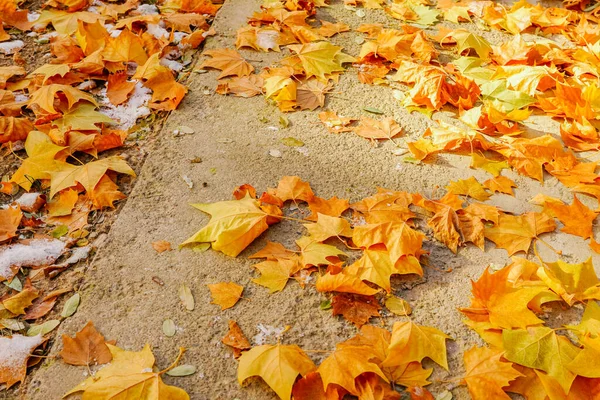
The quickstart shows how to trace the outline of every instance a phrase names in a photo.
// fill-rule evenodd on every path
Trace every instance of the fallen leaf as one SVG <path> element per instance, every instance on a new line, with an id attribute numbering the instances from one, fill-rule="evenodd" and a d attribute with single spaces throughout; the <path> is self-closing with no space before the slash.
<path id="1" fill-rule="evenodd" d="M 229 320 L 229 332 L 225 335 L 221 341 L 224 344 L 232 347 L 234 352 L 234 356 L 236 359 L 239 358 L 243 351 L 247 350 L 251 348 L 251 346 L 238 324 L 233 320 Z"/>
<path id="2" fill-rule="evenodd" d="M 232 282 L 223 282 L 215 284 L 209 284 L 207 285 L 210 291 L 213 300 L 210 304 L 216 304 L 220 306 L 222 311 L 223 310 L 230 308 L 234 306 L 240 298 L 244 289 L 243 286 L 238 285 Z"/>
<path id="3" fill-rule="evenodd" d="M 4 355 L 0 359 L 0 383 L 4 383 L 8 389 L 18 382 L 23 382 L 26 376 L 28 361 L 34 350 L 43 344 L 46 340 L 41 335 L 29 337 L 16 334 L 11 337 L 0 337 L 0 354 Z"/>
<path id="4" fill-rule="evenodd" d="M 74 338 L 64 335 L 62 336 L 63 344 L 63 348 L 60 353 L 61 358 L 68 364 L 75 365 L 93 365 L 109 363 L 112 359 L 112 355 L 103 336 L 98 332 L 90 320 L 81 331 L 77 332 Z"/>
<path id="5" fill-rule="evenodd" d="M 276 345 L 263 345 L 253 348 L 248 351 L 243 353 L 239 360 L 238 371 L 237 375 L 238 381 L 241 385 L 248 378 L 252 376 L 260 376 L 275 392 L 282 399 L 291 399 L 292 387 L 298 375 L 304 376 L 316 368 L 314 364 L 302 350 L 297 345 L 286 345 L 278 344 Z"/>
<path id="6" fill-rule="evenodd" d="M 162 240 L 159 240 L 161 241 L 152 242 L 152 246 L 157 253 L 160 253 L 171 250 L 171 246 L 170 242 Z"/>

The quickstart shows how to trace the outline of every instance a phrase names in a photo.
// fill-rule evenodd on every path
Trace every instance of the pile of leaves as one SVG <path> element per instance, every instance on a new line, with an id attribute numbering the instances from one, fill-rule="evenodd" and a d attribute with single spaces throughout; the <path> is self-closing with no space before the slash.
<path id="1" fill-rule="evenodd" d="M 103 210 L 110 210 L 125 197 L 118 186 L 121 176 L 135 176 L 133 169 L 116 151 L 143 136 L 145 120 L 157 119 L 157 114 L 174 110 L 186 94 L 187 88 L 177 81 L 189 72 L 197 48 L 211 33 L 210 24 L 220 6 L 208 0 L 168 0 L 143 4 L 138 0 L 111 2 L 84 0 L 49 0 L 39 9 L 23 10 L 15 0 L 0 0 L 0 52 L 13 57 L 2 56 L 0 67 L 0 144 L 5 162 L 0 181 L 0 283 L 0 383 L 10 387 L 25 378 L 27 367 L 41 361 L 37 356 L 28 360 L 35 349 L 42 349 L 49 338 L 48 334 L 77 309 L 80 299 L 77 293 L 67 299 L 62 312 L 52 312 L 61 295 L 73 291 L 73 282 L 49 280 L 72 265 L 86 259 L 92 250 L 90 235 Z M 26 58 L 30 48 L 40 45 L 49 54 Z"/>
<path id="2" fill-rule="evenodd" d="M 282 177 L 277 187 L 258 195 L 251 185 L 235 188 L 233 200 L 193 206 L 211 215 L 208 224 L 182 244 L 188 247 L 211 245 L 214 250 L 235 257 L 273 224 L 285 220 L 303 224 L 307 234 L 296 240 L 297 248 L 289 250 L 279 243 L 271 242 L 249 258 L 266 259 L 254 265 L 260 275 L 252 281 L 269 289 L 271 293 L 284 290 L 290 278 L 297 280 L 301 287 L 312 286 L 312 273 L 317 275 L 314 288 L 325 296 L 323 304 L 362 330 L 357 336 L 339 344 L 318 367 L 302 349 L 295 345 L 263 345 L 252 348 L 235 321 L 222 342 L 232 347 L 239 358 L 238 379 L 240 383 L 253 376 L 259 376 L 283 399 L 343 398 L 345 394 L 366 398 L 400 399 L 400 393 L 392 390 L 390 384 L 406 387 L 409 393 L 425 393 L 433 369 L 424 369 L 421 363 L 426 357 L 447 370 L 446 340 L 451 338 L 434 327 L 421 326 L 410 320 L 411 307 L 406 301 L 392 294 L 391 276 L 422 276 L 427 257 L 422 245 L 424 240 L 438 240 L 455 252 L 468 241 L 483 249 L 485 238 L 512 254 L 527 251 L 540 234 L 556 231 L 555 218 L 565 222 L 562 230 L 586 238 L 597 215 L 575 199 L 572 207 L 546 199 L 540 212 L 512 215 L 492 206 L 470 200 L 479 197 L 484 201 L 491 196 L 481 187 L 474 191 L 475 181 L 454 181 L 441 199 L 428 199 L 419 194 L 381 189 L 374 195 L 353 203 L 336 197 L 326 199 L 316 196 L 308 183 L 295 176 Z M 468 319 L 464 322 L 486 341 L 490 347 L 474 347 L 464 353 L 465 374 L 461 379 L 474 399 L 509 398 L 505 392 L 521 393 L 527 398 L 575 398 L 600 387 L 600 372 L 595 366 L 598 349 L 600 284 L 590 259 L 580 264 L 570 264 L 563 261 L 536 263 L 523 258 L 514 258 L 511 264 L 492 274 L 488 268 L 474 285 L 471 307 L 459 309 Z M 580 325 L 551 328 L 538 316 L 562 307 L 570 307 L 578 303 L 588 303 Z M 243 286 L 226 282 L 209 286 L 215 303 L 226 309 L 234 306 L 243 292 Z M 391 332 L 368 324 L 371 318 L 379 317 L 383 307 L 406 320 L 394 323 Z M 567 336 L 556 334 L 561 329 L 575 333 L 574 343 Z M 571 207 L 583 208 L 586 212 L 568 212 Z"/>

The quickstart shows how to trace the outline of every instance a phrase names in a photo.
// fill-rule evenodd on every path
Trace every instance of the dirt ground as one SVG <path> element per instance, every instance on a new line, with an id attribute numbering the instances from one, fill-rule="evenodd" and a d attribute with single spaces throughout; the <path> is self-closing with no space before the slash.
<path id="1" fill-rule="evenodd" d="M 176 246 L 207 223 L 209 217 L 188 205 L 195 202 L 212 202 L 230 199 L 233 188 L 247 182 L 261 191 L 275 186 L 283 175 L 297 175 L 309 182 L 320 197 L 339 196 L 354 201 L 375 192 L 377 187 L 418 192 L 430 196 L 453 180 L 474 176 L 481 181 L 490 177 L 483 171 L 469 169 L 470 158 L 453 155 L 440 155 L 434 164 L 403 163 L 391 142 L 376 146 L 353 134 L 329 134 L 318 121 L 318 111 L 289 113 L 289 128 L 279 126 L 280 111 L 261 97 L 245 99 L 214 94 L 217 72 L 193 75 L 188 96 L 170 117 L 153 146 L 127 202 L 86 272 L 79 312 L 61 324 L 59 333 L 72 335 L 91 320 L 107 339 L 116 339 L 119 346 L 129 350 L 140 350 L 146 342 L 152 345 L 160 368 L 173 362 L 180 346 L 188 349 L 181 363 L 196 365 L 198 373 L 182 378 L 165 377 L 165 382 L 184 388 L 192 399 L 270 399 L 276 397 L 260 379 L 252 379 L 242 388 L 236 381 L 237 362 L 220 341 L 228 329 L 228 320 L 234 319 L 255 345 L 260 324 L 273 327 L 291 326 L 282 342 L 313 350 L 333 350 L 335 344 L 356 334 L 357 328 L 319 308 L 322 297 L 310 286 L 303 290 L 293 279 L 283 291 L 270 296 L 268 290 L 252 283 L 254 261 L 246 258 L 272 239 L 290 247 L 301 234 L 298 224 L 283 222 L 271 228 L 236 259 L 211 251 L 198 253 L 187 250 L 156 253 L 150 243 L 164 239 Z M 417 323 L 438 328 L 455 339 L 448 342 L 450 368 L 447 372 L 436 366 L 430 389 L 435 395 L 449 389 L 456 399 L 469 398 L 465 387 L 446 382 L 464 373 L 461 352 L 483 342 L 463 324 L 457 308 L 469 305 L 470 279 L 477 279 L 490 262 L 500 267 L 509 261 L 507 253 L 487 241 L 485 252 L 469 245 L 454 255 L 439 243 L 429 239 L 423 246 L 431 253 L 423 280 L 394 279 L 394 292 L 408 301 L 413 309 L 412 319 Z M 346 116 L 361 117 L 363 107 L 376 107 L 402 125 L 407 140 L 417 139 L 432 121 L 422 114 L 408 112 L 393 98 L 391 88 L 362 85 L 351 71 L 343 75 L 325 107 Z M 86 368 L 67 365 L 55 357 L 62 347 L 61 340 L 54 341 L 49 358 L 28 378 L 24 399 L 57 399 L 87 376 Z M 494 194 L 489 203 L 517 213 L 538 209 L 527 201 L 540 192 L 570 202 L 572 195 L 556 179 L 548 176 L 544 185 L 508 171 L 507 176 L 517 182 L 516 197 Z M 234 47 L 236 29 L 246 24 L 246 18 L 261 5 L 258 0 L 226 0 L 213 25 L 218 35 L 208 41 L 205 48 Z M 362 23 L 381 22 L 393 28 L 399 23 L 369 9 L 365 18 L 360 18 L 337 2 L 333 7 L 319 10 L 319 19 L 340 20 L 355 28 Z M 244 299 L 225 312 L 211 302 L 207 284 L 229 280 L 245 286 Z M 583 262 L 591 252 L 580 238 L 559 233 L 546 236 L 544 240 L 563 252 L 566 260 Z M 558 136 L 558 123 L 542 116 L 533 116 L 527 125 L 533 135 L 545 132 Z M 280 58 L 280 54 L 241 51 L 258 70 Z M 354 40 L 358 33 L 348 32 L 333 38 L 333 43 L 345 46 L 345 52 L 356 56 L 360 47 Z M 195 296 L 196 308 L 187 312 L 178 298 L 178 287 L 186 282 Z M 174 337 L 166 337 L 161 330 L 164 319 L 173 319 L 178 327 Z M 305 143 L 303 151 L 282 145 L 281 138 L 293 137 Z M 193 128 L 195 133 L 176 138 L 171 132 L 182 124 Z M 373 322 L 388 328 L 403 317 L 387 316 Z M 498 43 L 506 39 L 499 32 L 480 32 L 486 39 Z M 542 245 L 537 246 L 543 258 L 552 259 L 557 256 Z M 442 111 L 432 118 L 448 120 L 452 114 Z M 195 183 L 190 191 L 181 176 L 186 175 Z M 283 154 L 279 159 L 268 154 L 275 148 Z M 309 353 L 317 363 L 326 355 Z M 568 315 L 560 321 L 563 325 L 576 316 Z M 276 342 L 275 336 L 266 336 L 266 343 Z M 202 163 L 189 162 L 199 156 Z"/>

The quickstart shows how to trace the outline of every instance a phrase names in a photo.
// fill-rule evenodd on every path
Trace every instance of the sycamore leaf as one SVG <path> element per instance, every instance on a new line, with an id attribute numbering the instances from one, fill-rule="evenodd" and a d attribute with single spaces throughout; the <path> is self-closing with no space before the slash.
<path id="1" fill-rule="evenodd" d="M 332 302 L 332 315 L 342 315 L 347 320 L 353 323 L 359 329 L 373 317 L 380 317 L 379 311 L 381 308 L 376 298 L 372 296 L 365 296 L 343 293 L 334 296 Z"/>
<path id="2" fill-rule="evenodd" d="M 222 338 L 221 342 L 224 344 L 232 347 L 234 352 L 234 356 L 237 360 L 241 354 L 241 352 L 247 350 L 251 348 L 251 346 L 238 324 L 233 320 L 228 321 L 229 329 L 226 335 Z"/>
<path id="3" fill-rule="evenodd" d="M 84 100 L 94 105 L 98 105 L 92 96 L 72 86 L 59 84 L 52 84 L 50 85 L 43 86 L 34 92 L 28 102 L 28 106 L 37 105 L 43 110 L 49 113 L 54 114 L 58 112 L 54 107 L 54 100 L 57 93 L 62 93 L 67 100 L 68 105 L 68 109 L 70 109 L 78 102 Z"/>
<path id="4" fill-rule="evenodd" d="M 135 172 L 131 169 L 123 159 L 118 156 L 112 156 L 100 160 L 94 161 L 78 166 L 62 162 L 56 162 L 54 168 L 50 171 L 51 187 L 50 197 L 52 198 L 55 194 L 67 188 L 73 187 L 79 183 L 89 192 L 93 190 L 108 170 L 135 176 Z"/>
<path id="5" fill-rule="evenodd" d="M 581 320 L 579 324 L 575 325 L 566 325 L 565 327 L 576 332 L 580 337 L 588 335 L 592 337 L 600 337 L 600 304 L 594 301 L 589 301 L 587 304 Z"/>
<path id="6" fill-rule="evenodd" d="M 356 134 L 367 139 L 374 140 L 378 140 L 391 139 L 401 134 L 403 129 L 390 117 L 383 120 L 379 120 L 363 117 L 354 131 Z"/>
<path id="7" fill-rule="evenodd" d="M 15 315 L 20 315 L 25 314 L 25 308 L 29 307 L 33 302 L 33 300 L 39 297 L 39 294 L 37 290 L 30 288 L 26 288 L 14 295 L 2 300 L 2 303 L 5 309 Z"/>
<path id="8" fill-rule="evenodd" d="M 41 84 L 44 85 L 48 79 L 54 76 L 58 75 L 63 78 L 70 70 L 69 65 L 65 64 L 45 64 L 38 68 L 28 75 L 28 77 L 36 75 L 44 75 L 44 79 Z"/>
<path id="9" fill-rule="evenodd" d="M 498 192 L 514 196 L 512 188 L 517 187 L 514 181 L 506 177 L 502 176 L 498 176 L 488 180 L 483 183 L 484 187 L 493 192 Z"/>
<path id="10" fill-rule="evenodd" d="M 5 384 L 8 389 L 18 382 L 22 382 L 26 376 L 28 361 L 33 351 L 47 340 L 40 335 L 29 337 L 16 334 L 11 337 L 0 337 L 0 354 L 4 355 L 0 360 L 0 383 Z"/>
<path id="11" fill-rule="evenodd" d="M 10 116 L 0 116 L 0 144 L 11 142 L 15 142 L 21 140 L 25 140 L 30 132 L 34 130 L 34 125 L 26 118 L 22 118 Z"/>
<path id="12" fill-rule="evenodd" d="M 391 312 L 397 315 L 403 316 L 407 316 L 411 314 L 412 310 L 408 302 L 401 298 L 392 295 L 385 299 L 385 304 L 386 308 Z"/>
<path id="13" fill-rule="evenodd" d="M 572 372 L 580 376 L 591 378 L 600 378 L 600 363 L 597 362 L 600 358 L 600 337 L 590 338 L 592 337 L 582 337 L 581 342 L 583 348 L 568 366 L 566 367 Z"/>
<path id="14" fill-rule="evenodd" d="M 581 351 L 563 336 L 558 336 L 553 329 L 545 327 L 531 327 L 526 330 L 522 329 L 516 330 L 504 330 L 502 334 L 505 352 L 504 357 L 508 360 L 527 367 L 539 369 L 545 372 L 557 381 L 567 394 L 576 375 L 567 368 Z"/>
<path id="15" fill-rule="evenodd" d="M 449 192 L 455 194 L 468 196 L 477 200 L 481 201 L 485 201 L 491 196 L 485 189 L 473 176 L 465 180 L 451 181 L 449 185 L 446 187 Z"/>
<path id="16" fill-rule="evenodd" d="M 490 173 L 496 177 L 498 177 L 503 169 L 509 169 L 508 161 L 497 161 L 489 159 L 480 155 L 476 153 L 472 153 L 472 161 L 470 167 L 473 168 L 480 168 Z"/>
<path id="17" fill-rule="evenodd" d="M 294 384 L 292 394 L 294 400 L 336 400 L 342 398 L 344 395 L 344 390 L 334 385 L 328 387 L 327 392 L 323 388 L 323 382 L 319 372 L 309 372 L 307 375 L 300 379 Z"/>
<path id="18" fill-rule="evenodd" d="M 283 290 L 289 279 L 292 274 L 298 270 L 298 262 L 295 260 L 282 260 L 284 259 L 276 261 L 268 260 L 257 264 L 254 266 L 262 275 L 258 278 L 252 279 L 252 281 L 262 286 L 269 288 L 271 293 L 277 292 Z"/>
<path id="19" fill-rule="evenodd" d="M 19 207 L 8 207 L 5 209 L 0 209 L 0 242 L 3 242 L 15 236 L 23 215 Z"/>
<path id="20" fill-rule="evenodd" d="M 560 230 L 586 239 L 591 237 L 593 233 L 592 229 L 592 225 L 596 218 L 598 213 L 591 210 L 580 201 L 575 194 L 572 205 L 566 205 L 558 203 L 549 203 L 545 206 L 565 225 Z"/>
<path id="21" fill-rule="evenodd" d="M 362 225 L 354 227 L 353 238 L 353 242 L 358 246 L 366 248 L 379 244 L 385 244 L 390 256 L 391 260 L 394 264 L 403 256 L 420 256 L 422 245 L 425 235 L 422 233 L 411 228 L 407 223 L 401 222 L 390 222 L 386 223 Z"/>
<path id="22" fill-rule="evenodd" d="M 317 196 L 313 196 L 313 197 L 308 203 L 309 208 L 311 212 L 310 216 L 306 218 L 307 220 L 316 221 L 319 213 L 333 217 L 339 217 L 345 210 L 349 208 L 349 201 L 346 199 L 339 199 L 335 196 L 328 200 Z"/>
<path id="23" fill-rule="evenodd" d="M 318 214 L 317 222 L 310 224 L 304 224 L 309 234 L 311 239 L 320 242 L 324 241 L 332 237 L 352 237 L 352 230 L 349 222 L 342 218 L 333 217 L 319 213 Z"/>
<path id="24" fill-rule="evenodd" d="M 213 300 L 210 304 L 216 304 L 220 306 L 222 311 L 223 310 L 233 307 L 237 303 L 241 296 L 244 289 L 244 287 L 239 285 L 232 282 L 222 282 L 215 284 L 209 284 L 207 285 L 210 291 Z"/>
<path id="25" fill-rule="evenodd" d="M 356 393 L 355 378 L 362 374 L 370 372 L 376 374 L 387 382 L 387 378 L 378 365 L 371 361 L 373 356 L 372 352 L 367 349 L 356 346 L 343 346 L 340 343 L 335 351 L 328 356 L 319 366 L 318 371 L 322 378 L 323 382 L 323 388 L 327 391 L 330 384 L 334 384 L 338 385 L 352 393 Z"/>
<path id="26" fill-rule="evenodd" d="M 243 353 L 239 360 L 238 371 L 237 375 L 240 385 L 248 378 L 254 376 L 260 376 L 275 392 L 281 400 L 289 400 L 291 397 L 292 387 L 298 375 L 304 376 L 316 368 L 312 361 L 297 345 L 286 345 L 279 344 L 275 345 L 263 345 L 253 348 L 248 351 Z"/>
<path id="27" fill-rule="evenodd" d="M 308 182 L 302 181 L 298 176 L 283 176 L 281 179 L 276 189 L 272 190 L 274 195 L 283 201 L 291 200 L 295 202 L 300 201 L 310 202 L 313 198 L 314 194 Z"/>
<path id="28" fill-rule="evenodd" d="M 60 353 L 60 355 L 64 362 L 71 365 L 87 365 L 106 364 L 112 360 L 112 355 L 103 336 L 98 332 L 90 320 L 81 331 L 77 332 L 74 338 L 64 335 L 62 336 L 63 344 L 63 348 Z"/>
<path id="29" fill-rule="evenodd" d="M 95 106 L 91 104 L 79 104 L 63 114 L 62 118 L 58 119 L 52 122 L 62 131 L 75 130 L 92 130 L 99 131 L 102 129 L 96 124 L 113 124 L 116 122 L 104 114 L 95 110 Z"/>
<path id="30" fill-rule="evenodd" d="M 211 219 L 207 225 L 191 237 L 186 240 L 181 246 L 193 243 L 211 243 L 214 250 L 219 251 L 234 258 L 268 228 L 268 214 L 260 208 L 260 202 L 247 196 L 240 200 L 225 201 L 214 203 L 203 203 L 193 204 L 194 207 L 211 215 Z"/>
<path id="31" fill-rule="evenodd" d="M 473 49 L 481 59 L 487 59 L 492 50 L 491 45 L 482 37 L 464 29 L 458 29 L 450 32 L 441 40 L 443 41 L 450 36 L 457 42 L 457 49 L 459 54 L 468 49 Z"/>
<path id="32" fill-rule="evenodd" d="M 520 251 L 528 252 L 532 239 L 537 238 L 540 234 L 554 231 L 556 227 L 554 220 L 544 213 L 534 213 L 530 212 L 519 216 L 513 216 L 505 214 L 500 214 L 497 225 L 490 228 L 486 227 L 484 231 L 485 238 L 489 239 L 495 243 L 497 247 L 506 249 L 510 255 Z"/>
<path id="33" fill-rule="evenodd" d="M 162 372 L 151 372 L 156 361 L 148 344 L 139 352 L 126 351 L 115 346 L 107 344 L 112 356 L 112 362 L 65 394 L 67 396 L 73 393 L 83 392 L 83 398 L 116 399 L 124 398 L 123 395 L 130 397 L 129 394 L 135 394 L 136 398 L 142 400 L 159 400 L 163 399 L 178 400 L 189 400 L 189 395 L 182 389 L 164 384 L 161 378 Z"/>
<path id="34" fill-rule="evenodd" d="M 300 262 L 305 268 L 311 266 L 326 265 L 330 263 L 329 258 L 333 258 L 346 254 L 334 246 L 317 242 L 310 237 L 303 236 L 295 242 L 300 248 Z"/>
<path id="35" fill-rule="evenodd" d="M 429 358 L 444 368 L 448 369 L 445 340 L 451 338 L 435 328 L 418 325 L 412 322 L 396 322 L 393 326 L 388 357 L 384 360 L 383 365 L 387 367 L 399 365 L 415 361 L 421 362 L 425 357 Z"/>
<path id="36" fill-rule="evenodd" d="M 528 307 L 529 303 L 538 295 L 548 292 L 546 288 L 540 285 L 534 286 L 513 287 L 507 280 L 511 270 L 507 267 L 493 274 L 487 268 L 478 281 L 472 281 L 472 293 L 471 308 L 463 308 L 459 310 L 472 320 L 489 322 L 491 327 L 508 329 L 513 328 L 524 328 L 528 326 L 539 324 L 543 322 Z"/>
<path id="37" fill-rule="evenodd" d="M 144 48 L 144 44 L 141 38 L 130 31 L 130 30 L 125 27 L 117 37 L 109 37 L 107 41 L 106 46 L 102 51 L 102 54 L 104 61 L 118 62 L 134 62 L 141 66 L 148 60 L 148 56 Z"/>
<path id="38" fill-rule="evenodd" d="M 370 296 L 376 294 L 379 290 L 374 289 L 365 284 L 358 276 L 349 274 L 343 270 L 342 272 L 335 274 L 328 273 L 319 277 L 316 283 L 316 289 L 320 292 L 329 292 L 334 291 L 347 293 L 360 294 Z"/>
<path id="39" fill-rule="evenodd" d="M 125 102 L 136 86 L 136 82 L 127 80 L 128 77 L 125 71 L 108 75 L 107 90 L 106 94 L 112 104 L 116 106 Z"/>
<path id="40" fill-rule="evenodd" d="M 307 78 L 315 76 L 323 81 L 334 72 L 340 72 L 345 71 L 341 64 L 355 61 L 354 58 L 341 52 L 342 48 L 325 41 L 324 42 L 310 43 L 289 46 L 290 50 L 296 53 L 298 57 Z"/>
<path id="41" fill-rule="evenodd" d="M 241 77 L 249 75 L 254 71 L 254 67 L 250 64 L 236 51 L 231 49 L 224 48 L 222 49 L 207 50 L 203 53 L 212 57 L 212 58 L 204 61 L 198 68 L 200 69 L 205 68 L 213 68 L 223 71 L 216 79 L 221 79 L 228 76 L 234 76 Z"/>
<path id="42" fill-rule="evenodd" d="M 591 257 L 584 262 L 577 264 L 572 264 L 559 260 L 552 263 L 544 262 L 544 267 L 538 268 L 537 273 L 538 277 L 552 290 L 561 297 L 565 302 L 571 306 L 576 302 L 591 299 L 595 299 L 600 300 L 600 281 L 596 275 Z"/>
<path id="43" fill-rule="evenodd" d="M 463 379 L 467 386 L 471 395 L 474 400 L 486 400 L 490 398 L 499 399 L 511 399 L 502 388 L 508 386 L 510 382 L 523 375 L 513 368 L 511 363 L 503 362 L 500 359 L 504 352 L 483 347 L 474 347 L 464 353 L 464 360 L 466 371 Z"/>

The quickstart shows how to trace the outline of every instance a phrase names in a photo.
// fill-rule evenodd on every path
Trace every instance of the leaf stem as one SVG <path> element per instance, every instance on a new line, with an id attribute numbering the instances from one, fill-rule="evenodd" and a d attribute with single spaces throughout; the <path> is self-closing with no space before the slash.
<path id="1" fill-rule="evenodd" d="M 179 353 L 177 357 L 171 365 L 165 369 L 159 372 L 158 374 L 161 375 L 176 367 L 184 353 L 185 353 L 186 349 L 182 347 L 179 348 Z"/>

